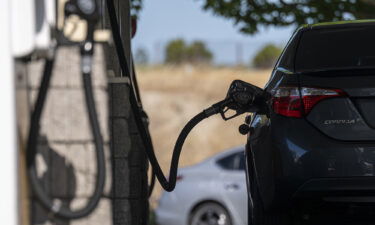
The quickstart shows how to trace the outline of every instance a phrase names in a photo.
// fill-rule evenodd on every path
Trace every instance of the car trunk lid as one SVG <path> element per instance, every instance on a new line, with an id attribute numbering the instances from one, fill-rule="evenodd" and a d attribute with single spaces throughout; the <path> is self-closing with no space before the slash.
<path id="1" fill-rule="evenodd" d="M 331 89 L 340 90 L 345 94 L 337 97 L 324 99 L 315 105 L 305 118 L 309 122 L 326 135 L 335 139 L 349 141 L 375 141 L 375 76 L 371 75 L 362 71 L 352 71 L 352 75 L 343 74 L 343 72 L 337 71 L 327 73 L 299 74 L 301 87 L 318 87 L 324 89 Z M 375 75 L 375 70 L 371 72 Z M 348 73 L 349 71 L 344 72 Z"/>

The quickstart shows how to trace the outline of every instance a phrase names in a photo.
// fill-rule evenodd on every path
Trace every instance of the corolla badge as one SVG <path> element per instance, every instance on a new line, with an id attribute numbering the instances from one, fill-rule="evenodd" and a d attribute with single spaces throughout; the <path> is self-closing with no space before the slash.
<path id="1" fill-rule="evenodd" d="M 347 120 L 325 120 L 324 123 L 326 125 L 346 125 L 355 124 L 356 122 L 356 120 L 354 119 L 349 119 Z"/>

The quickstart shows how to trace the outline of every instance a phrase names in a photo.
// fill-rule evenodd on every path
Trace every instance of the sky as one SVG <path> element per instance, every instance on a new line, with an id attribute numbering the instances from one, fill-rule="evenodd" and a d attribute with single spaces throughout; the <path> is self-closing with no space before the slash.
<path id="1" fill-rule="evenodd" d="M 240 33 L 238 27 L 235 27 L 232 21 L 215 15 L 209 11 L 204 11 L 201 7 L 202 0 L 144 0 L 144 7 L 140 14 L 140 18 L 138 24 L 137 34 L 133 40 L 133 51 L 135 52 L 140 48 L 145 49 L 148 55 L 151 63 L 159 63 L 163 61 L 164 57 L 164 48 L 167 42 L 176 38 L 182 38 L 188 42 L 196 40 L 201 40 L 207 43 L 208 48 L 214 53 L 214 62 L 217 64 L 236 64 L 237 62 L 248 63 L 257 51 L 267 43 L 274 43 L 281 46 L 285 45 L 294 31 L 295 27 L 279 28 L 263 28 L 258 34 L 251 36 Z"/>

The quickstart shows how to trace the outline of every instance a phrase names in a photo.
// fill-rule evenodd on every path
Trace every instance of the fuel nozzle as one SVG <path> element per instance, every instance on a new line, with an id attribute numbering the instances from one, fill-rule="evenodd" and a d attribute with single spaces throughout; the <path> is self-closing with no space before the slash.
<path id="1" fill-rule="evenodd" d="M 264 109 L 265 103 L 267 99 L 267 93 L 262 89 L 258 87 L 243 81 L 239 80 L 234 80 L 231 84 L 228 91 L 225 99 L 215 104 L 211 107 L 205 110 L 207 117 L 215 114 L 220 113 L 224 120 L 228 120 L 247 112 L 257 112 Z M 236 112 L 234 114 L 226 115 L 229 110 Z"/>
<path id="2" fill-rule="evenodd" d="M 63 20 L 61 24 L 60 30 L 57 30 L 57 38 L 59 45 L 67 45 L 74 46 L 80 43 L 83 47 L 88 41 L 92 44 L 94 37 L 94 32 L 101 17 L 101 5 L 99 0 L 66 0 L 64 4 L 63 15 Z"/>

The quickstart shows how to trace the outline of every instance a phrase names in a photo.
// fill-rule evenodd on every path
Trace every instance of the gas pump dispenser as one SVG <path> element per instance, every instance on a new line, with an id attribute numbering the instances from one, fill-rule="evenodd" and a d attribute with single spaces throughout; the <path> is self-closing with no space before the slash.
<path id="1" fill-rule="evenodd" d="M 92 60 L 94 49 L 94 33 L 101 11 L 98 0 L 67 0 L 64 5 L 64 19 L 73 16 L 78 17 L 86 23 L 86 30 L 83 40 L 77 41 L 69 39 L 63 29 L 59 29 L 56 20 L 46 18 L 44 34 L 39 39 L 45 38 L 41 50 L 41 56 L 46 58 L 43 75 L 38 95 L 31 118 L 26 149 L 27 149 L 27 168 L 31 187 L 41 205 L 52 214 L 58 217 L 70 219 L 75 219 L 87 216 L 96 208 L 104 188 L 105 172 L 105 165 L 103 149 L 103 140 L 99 126 L 91 82 Z M 48 91 L 54 65 L 55 50 L 61 45 L 79 45 L 81 56 L 81 74 L 84 85 L 86 106 L 96 150 L 97 172 L 95 190 L 86 205 L 82 208 L 74 211 L 62 205 L 60 201 L 49 197 L 39 183 L 37 178 L 35 160 L 37 149 L 37 141 L 39 130 L 39 125 L 45 101 L 48 96 Z M 129 77 L 131 89 L 129 99 L 139 133 L 142 139 L 149 160 L 152 166 L 153 174 L 159 181 L 162 187 L 167 191 L 173 191 L 176 185 L 176 181 L 179 158 L 186 138 L 194 127 L 205 119 L 216 114 L 220 114 L 224 120 L 229 120 L 244 113 L 266 111 L 264 103 L 269 97 L 262 89 L 242 81 L 236 80 L 232 82 L 225 98 L 199 113 L 188 122 L 182 130 L 175 144 L 169 174 L 169 179 L 164 175 L 154 153 L 152 142 L 145 120 L 144 112 L 140 106 L 137 98 L 136 83 L 126 59 L 124 46 L 123 46 L 113 0 L 107 0 L 106 3 L 119 63 L 123 74 Z M 35 46 L 24 44 L 24 48 L 17 51 L 19 55 L 25 48 L 30 53 Z M 51 1 L 45 0 L 48 12 L 57 7 L 49 5 Z M 16 3 L 25 2 L 21 0 L 11 0 Z"/>

